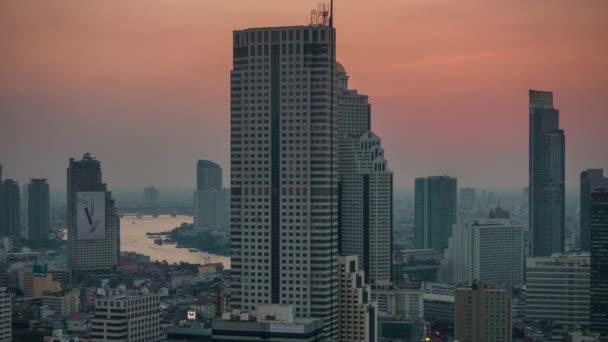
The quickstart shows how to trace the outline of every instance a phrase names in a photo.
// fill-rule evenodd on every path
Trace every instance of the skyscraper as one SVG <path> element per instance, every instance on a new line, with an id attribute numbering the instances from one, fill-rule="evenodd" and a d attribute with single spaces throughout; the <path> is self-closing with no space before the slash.
<path id="1" fill-rule="evenodd" d="M 143 202 L 144 206 L 150 208 L 154 208 L 158 206 L 159 202 L 159 191 L 156 187 L 152 186 L 148 186 L 150 187 L 144 187 L 144 195 Z"/>
<path id="2" fill-rule="evenodd" d="M 588 169 L 580 173 L 580 180 L 580 251 L 590 251 L 590 228 L 591 222 L 590 218 L 591 212 L 591 193 L 597 189 L 608 189 L 608 177 L 603 177 L 603 169 Z"/>
<path id="3" fill-rule="evenodd" d="M 590 285 L 591 318 L 590 319 L 591 331 L 604 334 L 608 340 L 608 187 L 603 189 L 595 189 L 590 195 L 590 238 L 591 261 L 590 270 L 591 274 Z"/>
<path id="4" fill-rule="evenodd" d="M 340 342 L 373 342 L 377 341 L 377 304 L 371 301 L 371 294 L 370 287 L 365 281 L 364 271 L 361 270 L 358 264 L 358 258 L 356 255 L 339 257 L 339 293 L 340 313 L 339 317 L 340 337 Z"/>
<path id="5" fill-rule="evenodd" d="M 195 205 L 194 212 L 194 223 L 196 227 L 228 228 L 230 219 L 230 190 L 224 189 L 225 190 L 200 191 L 196 191 L 194 201 Z"/>
<path id="6" fill-rule="evenodd" d="M 197 163 L 197 191 L 204 191 L 221 190 L 223 187 L 223 181 L 222 168 L 216 163 L 211 161 L 205 160 L 199 160 Z"/>
<path id="7" fill-rule="evenodd" d="M 460 199 L 459 206 L 461 210 L 470 211 L 474 209 L 476 198 L 476 189 L 474 188 L 461 188 L 460 191 Z"/>
<path id="8" fill-rule="evenodd" d="M 559 111 L 553 107 L 553 94 L 550 92 L 530 90 L 529 97 L 529 126 L 530 130 L 529 143 L 529 185 L 530 247 L 530 255 L 535 256 L 548 256 L 554 253 L 562 252 L 564 248 L 565 236 L 565 142 L 564 131 L 559 128 Z"/>
<path id="9" fill-rule="evenodd" d="M 446 248 L 448 245 L 448 240 L 451 235 L 452 227 L 456 222 L 457 200 L 457 182 L 456 178 L 445 176 L 432 176 L 425 178 L 417 178 L 415 181 L 415 231 L 416 247 L 420 249 L 431 248 Z"/>
<path id="10" fill-rule="evenodd" d="M 348 76 L 343 66 L 337 62 L 336 67 L 338 90 L 338 158 L 340 187 L 339 191 L 340 225 L 340 254 L 358 256 L 358 264 L 364 271 L 366 283 L 374 285 L 391 283 L 392 243 L 393 174 L 388 168 L 380 138 L 370 130 L 371 120 L 370 106 L 368 97 L 348 88 Z"/>
<path id="11" fill-rule="evenodd" d="M 493 284 L 478 283 L 474 283 L 469 287 L 457 287 L 455 293 L 455 338 L 460 341 L 481 342 L 508 342 L 512 341 L 512 319 L 511 296 L 510 291 L 499 287 Z"/>
<path id="12" fill-rule="evenodd" d="M 17 182 L 11 179 L 6 179 L 0 182 L 0 236 L 6 236 L 11 237 L 15 240 L 21 239 L 20 201 L 20 188 Z"/>
<path id="13" fill-rule="evenodd" d="M 50 210 L 49 185 L 45 179 L 32 179 L 28 186 L 28 239 L 42 241 L 47 240 L 50 227 Z"/>
<path id="14" fill-rule="evenodd" d="M 338 247 L 337 210 L 337 148 L 335 136 L 337 102 L 334 98 L 335 30 L 325 25 L 320 25 L 246 29 L 233 32 L 233 68 L 231 75 L 231 251 L 232 258 L 231 305 L 233 309 L 252 310 L 259 304 L 289 304 L 294 306 L 296 316 L 324 319 L 326 338 L 338 338 L 337 261 Z"/>
<path id="15" fill-rule="evenodd" d="M 106 184 L 102 182 L 101 164 L 87 152 L 79 162 L 70 157 L 67 173 L 67 186 L 68 266 L 70 274 L 70 280 L 73 284 L 77 284 L 89 274 L 98 273 L 105 273 L 113 270 L 117 266 L 119 251 L 119 220 L 114 201 Z"/>

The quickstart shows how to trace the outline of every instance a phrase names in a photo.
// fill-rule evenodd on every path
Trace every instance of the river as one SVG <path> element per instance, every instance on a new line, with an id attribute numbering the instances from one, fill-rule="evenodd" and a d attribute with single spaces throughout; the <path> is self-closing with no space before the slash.
<path id="1" fill-rule="evenodd" d="M 158 245 L 154 243 L 154 239 L 151 239 L 146 236 L 146 232 L 158 232 L 169 231 L 185 222 L 192 223 L 193 219 L 191 216 L 182 216 L 172 217 L 168 215 L 161 215 L 156 218 L 149 216 L 143 216 L 140 220 L 134 216 L 125 216 L 121 218 L 121 251 L 131 251 L 150 256 L 152 260 L 166 261 L 170 263 L 177 263 L 181 261 L 191 263 L 197 263 L 202 264 L 206 262 L 206 258 L 209 257 L 209 262 L 221 262 L 225 268 L 230 268 L 230 258 L 201 251 L 191 252 L 186 248 L 175 248 L 176 244 L 168 244 Z"/>

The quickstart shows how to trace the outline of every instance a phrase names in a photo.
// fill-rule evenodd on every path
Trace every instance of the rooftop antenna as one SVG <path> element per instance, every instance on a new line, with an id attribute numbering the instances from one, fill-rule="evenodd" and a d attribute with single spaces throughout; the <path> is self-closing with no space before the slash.
<path id="1" fill-rule="evenodd" d="M 332 29 L 333 27 L 333 5 L 334 1 L 332 0 L 330 0 L 330 8 L 329 25 Z"/>

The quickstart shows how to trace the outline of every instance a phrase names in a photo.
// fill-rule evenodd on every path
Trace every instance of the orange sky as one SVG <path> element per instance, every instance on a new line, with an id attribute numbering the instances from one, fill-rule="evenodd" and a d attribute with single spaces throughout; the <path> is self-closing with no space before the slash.
<path id="1" fill-rule="evenodd" d="M 305 24 L 308 14 L 318 1 L 300 0 L 115 0 L 93 1 L 71 0 L 17 0 L 0 2 L 0 160 L 7 176 L 24 181 L 31 177 L 46 177 L 60 189 L 64 188 L 67 159 L 89 151 L 102 160 L 106 181 L 117 187 L 138 187 L 148 184 L 176 187 L 193 187 L 195 159 L 217 160 L 228 170 L 229 72 L 231 65 L 231 30 L 251 27 Z M 445 173 L 459 178 L 459 186 L 518 187 L 527 184 L 528 132 L 527 95 L 528 88 L 553 90 L 567 138 L 567 185 L 577 187 L 578 173 L 585 167 L 608 167 L 608 19 L 608 1 L 539 0 L 535 1 L 439 0 L 336 0 L 336 23 L 338 39 L 337 55 L 351 76 L 351 85 L 371 97 L 374 130 L 382 136 L 398 187 L 413 188 L 413 177 Z"/>

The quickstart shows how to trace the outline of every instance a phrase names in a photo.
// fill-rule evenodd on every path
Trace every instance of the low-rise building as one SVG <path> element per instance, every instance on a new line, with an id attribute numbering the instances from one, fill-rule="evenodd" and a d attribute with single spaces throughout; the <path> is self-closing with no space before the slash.
<path id="1" fill-rule="evenodd" d="M 46 293 L 42 298 L 43 304 L 49 307 L 55 314 L 63 317 L 67 317 L 73 314 L 78 312 L 80 307 L 80 289 L 73 289 L 66 292 Z"/>
<path id="2" fill-rule="evenodd" d="M 258 306 L 256 312 L 241 312 L 237 310 L 223 314 L 221 319 L 214 320 L 212 326 L 212 331 L 213 341 L 253 341 L 276 342 L 290 341 L 291 342 L 312 342 L 321 340 L 323 336 L 323 321 L 320 319 L 295 317 L 293 306 L 278 304 L 266 304 Z"/>

